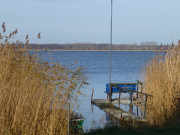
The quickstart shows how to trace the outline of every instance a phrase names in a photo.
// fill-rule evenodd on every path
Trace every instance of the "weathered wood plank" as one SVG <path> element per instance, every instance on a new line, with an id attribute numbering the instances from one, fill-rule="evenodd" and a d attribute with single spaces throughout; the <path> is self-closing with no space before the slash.
<path id="1" fill-rule="evenodd" d="M 138 115 L 136 116 L 132 114 L 132 109 L 131 111 L 130 109 L 131 112 L 128 112 L 114 105 L 114 103 L 119 102 L 118 100 L 114 101 L 113 100 L 111 104 L 108 99 L 93 99 L 92 102 L 93 105 L 95 105 L 108 114 L 112 117 L 117 120 L 126 120 L 124 121 L 132 120 L 138 122 L 146 122 L 146 118 L 145 120 L 144 117 L 139 117 Z M 121 99 L 121 103 L 122 102 L 130 104 L 130 100 L 128 99 Z M 132 101 L 133 103 L 132 102 L 131 107 L 133 104 L 134 103 L 134 104 L 135 106 L 135 101 Z"/>
<path id="2" fill-rule="evenodd" d="M 120 119 L 125 116 L 128 117 L 134 118 L 135 116 L 116 106 L 109 102 L 109 100 L 105 99 L 93 99 L 92 102 L 92 104 L 96 105 L 98 107 L 105 112 L 111 115 L 111 116 L 117 118 L 115 119 Z"/>

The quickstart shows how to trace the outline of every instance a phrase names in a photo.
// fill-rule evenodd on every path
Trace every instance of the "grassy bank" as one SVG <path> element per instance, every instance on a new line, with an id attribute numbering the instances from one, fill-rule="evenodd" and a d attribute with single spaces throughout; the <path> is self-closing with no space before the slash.
<path id="1" fill-rule="evenodd" d="M 135 129 L 129 128 L 131 129 L 121 129 L 117 127 L 112 127 L 101 129 L 84 134 L 87 135 L 179 135 L 180 131 L 180 123 L 176 123 L 176 124 L 171 125 L 167 127 L 161 128 L 162 129 L 158 128 L 147 128 Z"/>
<path id="2" fill-rule="evenodd" d="M 51 64 L 42 61 L 38 58 L 36 54 L 31 56 L 28 50 L 28 43 L 29 39 L 27 34 L 26 39 L 26 45 L 16 40 L 16 43 L 11 42 L 11 39 L 17 34 L 17 30 L 7 34 L 6 30 L 4 22 L 2 26 L 2 31 L 0 34 L 0 100 L 0 134 L 14 135 L 27 134 L 61 134 L 59 135 L 67 134 L 67 102 L 69 98 L 71 105 L 71 112 L 75 104 L 77 98 L 80 93 L 80 88 L 85 84 L 85 78 L 80 68 L 74 71 L 71 71 L 57 63 Z"/>

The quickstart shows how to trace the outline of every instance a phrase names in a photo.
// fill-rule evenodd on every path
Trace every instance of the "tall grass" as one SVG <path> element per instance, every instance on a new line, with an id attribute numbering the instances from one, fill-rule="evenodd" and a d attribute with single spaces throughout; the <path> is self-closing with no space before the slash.
<path id="1" fill-rule="evenodd" d="M 172 46 L 172 48 L 167 51 L 165 55 L 157 55 L 152 61 L 148 63 L 146 68 L 145 71 L 145 92 L 154 96 L 148 98 L 147 109 L 147 116 L 149 124 L 155 126 L 161 127 L 169 124 L 174 121 L 179 119 L 179 114 L 178 114 L 180 109 L 179 105 L 180 93 L 180 46 Z"/>
<path id="2" fill-rule="evenodd" d="M 2 26 L 2 31 L 0 34 L 0 134 L 14 134 L 12 135 L 21 134 L 60 134 L 62 135 L 67 133 L 67 100 L 70 99 L 71 105 L 71 112 L 77 99 L 77 98 L 80 93 L 80 89 L 85 83 L 85 78 L 80 67 L 75 71 L 71 71 L 64 67 L 58 64 L 49 64 L 40 60 L 36 55 L 30 55 L 27 45 L 25 45 L 18 41 L 15 43 L 10 42 L 13 37 L 17 34 L 17 30 L 14 31 L 7 36 L 4 22 Z M 28 43 L 28 34 L 26 37 L 26 43 Z"/>

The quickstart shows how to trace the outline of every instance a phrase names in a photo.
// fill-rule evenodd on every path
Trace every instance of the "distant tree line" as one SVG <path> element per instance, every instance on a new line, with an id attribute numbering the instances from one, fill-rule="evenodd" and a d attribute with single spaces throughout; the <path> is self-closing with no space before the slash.
<path id="1" fill-rule="evenodd" d="M 110 50 L 110 45 L 108 44 L 97 44 L 81 43 L 78 43 L 74 44 L 32 44 L 30 45 L 30 49 L 34 50 L 38 48 L 38 49 L 43 50 L 102 50 L 107 51 L 105 50 Z M 150 44 L 146 42 L 147 43 L 141 43 L 140 45 L 132 44 L 123 44 L 118 45 L 113 43 L 112 50 L 162 50 L 160 49 L 166 50 L 171 46 L 169 45 L 157 45 L 157 43 Z"/>

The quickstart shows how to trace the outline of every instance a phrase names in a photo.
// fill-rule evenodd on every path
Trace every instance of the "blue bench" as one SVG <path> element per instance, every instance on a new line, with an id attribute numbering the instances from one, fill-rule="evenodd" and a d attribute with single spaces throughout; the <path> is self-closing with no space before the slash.
<path id="1" fill-rule="evenodd" d="M 137 83 L 113 83 L 111 84 L 112 88 L 111 86 L 111 92 L 114 93 L 119 93 L 120 91 L 124 93 L 128 93 L 132 91 L 129 90 L 137 91 Z M 105 93 L 109 94 L 109 84 L 106 84 L 106 89 Z M 134 93 L 133 91 L 132 93 Z M 117 86 L 119 87 L 116 87 Z"/>

